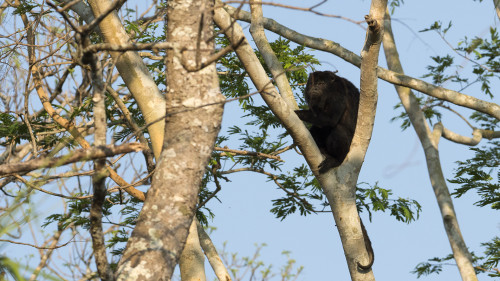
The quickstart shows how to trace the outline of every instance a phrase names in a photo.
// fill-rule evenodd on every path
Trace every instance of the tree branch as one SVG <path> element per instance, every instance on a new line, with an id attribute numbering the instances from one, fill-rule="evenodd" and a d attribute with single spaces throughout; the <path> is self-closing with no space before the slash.
<path id="1" fill-rule="evenodd" d="M 377 72 L 378 77 L 392 84 L 408 87 L 439 99 L 445 100 L 457 105 L 465 107 L 485 113 L 500 120 L 500 105 L 488 102 L 451 90 L 435 86 L 422 80 L 417 79 L 397 72 L 378 67 Z M 316 38 L 301 34 L 280 24 L 273 20 L 268 18 L 263 18 L 263 24 L 265 28 L 294 42 L 311 48 L 331 53 L 358 67 L 361 67 L 361 57 L 350 51 L 344 48 L 337 43 L 330 40 Z M 230 13 L 233 18 L 251 23 L 251 13 L 237 9 L 228 5 L 224 5 L 224 8 Z"/>
<path id="2" fill-rule="evenodd" d="M 58 157 L 49 157 L 39 158 L 23 162 L 4 164 L 0 166 L 0 177 L 2 177 L 11 174 L 27 172 L 42 168 L 55 167 L 68 164 L 82 161 L 86 161 L 103 158 L 114 156 L 120 154 L 140 151 L 148 148 L 141 144 L 137 143 L 129 143 L 117 146 L 112 145 L 93 147 L 94 148 L 76 150 L 64 156 Z"/>
<path id="3" fill-rule="evenodd" d="M 473 137 L 472 138 L 460 135 L 444 127 L 441 122 L 440 122 L 435 125 L 439 124 L 443 127 L 442 136 L 446 139 L 453 142 L 466 145 L 473 146 L 477 145 L 482 139 L 482 130 L 476 129 L 474 129 L 472 133 Z"/>
<path id="4" fill-rule="evenodd" d="M 111 95 L 122 112 L 125 120 L 134 133 L 135 136 L 139 139 L 140 143 L 145 146 L 149 147 L 149 143 L 144 136 L 143 132 L 133 119 L 130 112 L 127 107 L 119 96 L 117 92 L 109 85 L 107 85 L 106 88 L 109 94 Z M 153 152 L 149 149 L 147 150 L 143 150 L 143 154 L 146 160 L 147 169 L 150 174 L 155 168 Z"/>
<path id="5" fill-rule="evenodd" d="M 209 236 L 205 231 L 197 219 L 195 219 L 198 231 L 199 241 L 203 250 L 219 281 L 230 281 L 232 280 L 226 268 L 222 262 L 212 241 Z"/>
<path id="6" fill-rule="evenodd" d="M 262 3 L 250 4 L 252 17 L 250 32 L 256 45 L 259 50 L 275 81 L 280 93 L 291 109 L 298 109 L 298 106 L 287 78 L 286 73 L 271 47 L 266 37 L 262 21 L 263 20 Z"/>
<path id="7" fill-rule="evenodd" d="M 94 168 L 95 172 L 92 177 L 93 195 L 89 218 L 90 222 L 89 230 L 92 240 L 92 245 L 94 253 L 94 258 L 97 270 L 101 279 L 105 281 L 114 281 L 113 272 L 109 264 L 106 253 L 106 248 L 102 224 L 102 217 L 104 201 L 107 193 L 105 182 L 107 175 L 105 167 L 106 165 L 106 159 L 94 159 Z M 106 146 L 107 127 L 106 120 L 105 89 L 106 87 L 103 80 L 102 69 L 101 63 L 95 54 L 90 54 L 90 60 L 93 94 L 92 100 L 94 104 L 93 107 L 94 122 L 95 126 L 94 143 L 95 146 Z"/>
<path id="8" fill-rule="evenodd" d="M 215 147 L 214 150 L 217 151 L 228 152 L 240 155 L 246 155 L 272 159 L 282 162 L 285 162 L 278 156 L 272 155 L 259 152 L 255 152 L 249 151 L 240 150 L 230 149 L 225 147 L 223 148 L 219 147 Z"/>
<path id="9" fill-rule="evenodd" d="M 432 187 L 436 197 L 443 221 L 444 226 L 453 252 L 454 257 L 463 280 L 472 281 L 478 280 L 471 262 L 472 259 L 461 233 L 451 197 L 443 173 L 439 157 L 438 145 L 440 139 L 443 134 L 444 128 L 441 123 L 436 124 L 432 133 L 429 128 L 418 101 L 409 88 L 396 86 L 397 92 L 423 147 L 426 159 L 427 167 Z M 388 11 L 386 11 L 384 24 L 386 31 L 383 40 L 383 44 L 386 58 L 389 68 L 403 74 L 402 68 L 392 32 L 391 21 Z"/>

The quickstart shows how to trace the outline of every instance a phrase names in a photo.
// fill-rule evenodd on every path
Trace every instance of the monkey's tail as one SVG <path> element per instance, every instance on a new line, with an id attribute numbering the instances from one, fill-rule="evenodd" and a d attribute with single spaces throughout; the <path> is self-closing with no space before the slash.
<path id="1" fill-rule="evenodd" d="M 368 265 L 363 265 L 358 261 L 357 260 L 357 265 L 360 269 L 364 271 L 368 271 L 372 266 L 374 263 L 374 256 L 373 251 L 368 251 L 370 259 L 370 263 L 369 261 Z"/>
<path id="2" fill-rule="evenodd" d="M 363 265 L 358 261 L 357 260 L 357 265 L 360 269 L 364 271 L 368 271 L 372 266 L 374 262 L 374 253 L 371 242 L 361 218 L 360 217 L 360 222 L 362 230 L 365 246 L 369 256 L 369 262 L 367 265 Z"/>

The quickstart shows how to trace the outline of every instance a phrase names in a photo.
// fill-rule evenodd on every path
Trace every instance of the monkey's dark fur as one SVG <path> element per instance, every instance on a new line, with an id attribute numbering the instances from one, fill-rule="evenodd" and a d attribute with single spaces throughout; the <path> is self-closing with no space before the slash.
<path id="1" fill-rule="evenodd" d="M 326 158 L 319 166 L 319 172 L 324 173 L 333 168 L 341 165 L 349 151 L 356 127 L 358 112 L 360 95 L 359 91 L 351 82 L 344 78 L 337 76 L 334 72 L 328 71 L 318 71 L 310 74 L 306 86 L 304 97 L 309 106 L 309 110 L 299 110 L 295 111 L 299 118 L 304 121 L 311 124 L 310 132 L 318 147 Z M 368 265 L 363 265 L 357 262 L 358 267 L 362 270 L 369 270 L 372 266 L 374 262 L 374 254 L 370 239 L 360 218 L 361 227 L 365 246 L 370 258 Z"/>
<path id="2" fill-rule="evenodd" d="M 360 95 L 359 91 L 351 82 L 344 78 L 337 76 L 334 72 L 328 71 L 318 71 L 310 74 L 307 83 L 304 95 L 305 100 L 309 106 L 309 110 L 299 110 L 295 111 L 299 118 L 304 121 L 311 124 L 310 132 L 320 150 L 326 158 L 319 166 L 319 172 L 324 173 L 333 168 L 341 165 L 349 151 L 352 139 L 355 131 L 357 119 Z"/>

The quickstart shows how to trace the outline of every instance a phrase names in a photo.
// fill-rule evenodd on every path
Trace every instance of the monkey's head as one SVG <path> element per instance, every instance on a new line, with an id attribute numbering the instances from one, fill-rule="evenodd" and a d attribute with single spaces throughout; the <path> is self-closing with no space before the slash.
<path id="1" fill-rule="evenodd" d="M 328 71 L 317 71 L 310 74 L 306 85 L 305 96 L 306 101 L 309 103 L 309 100 L 312 96 L 321 95 L 326 92 L 335 87 L 336 81 L 338 77 L 334 72 Z"/>
<path id="2" fill-rule="evenodd" d="M 345 79 L 336 75 L 333 71 L 317 71 L 310 74 L 307 82 L 304 97 L 311 110 L 317 114 L 326 109 L 325 106 L 333 101 L 336 102 L 341 95 L 338 97 L 339 92 L 343 92 L 346 91 Z"/>

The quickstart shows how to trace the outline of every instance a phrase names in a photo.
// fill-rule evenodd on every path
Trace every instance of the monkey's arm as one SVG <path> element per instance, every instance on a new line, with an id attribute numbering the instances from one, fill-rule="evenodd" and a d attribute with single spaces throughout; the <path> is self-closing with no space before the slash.
<path id="1" fill-rule="evenodd" d="M 325 114 L 316 114 L 311 110 L 295 110 L 295 112 L 302 121 L 306 122 L 318 127 L 332 127 L 332 118 L 329 116 Z M 338 124 L 338 119 L 337 122 Z"/>

